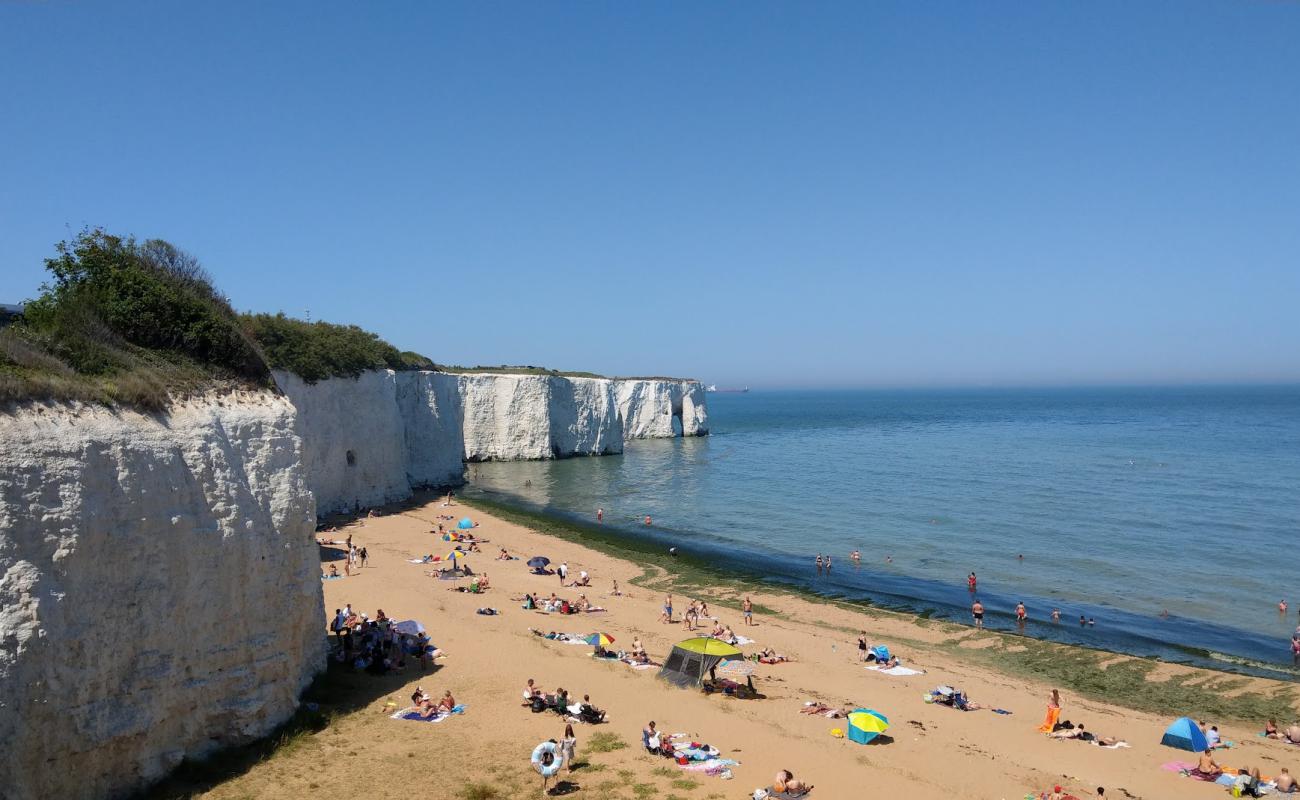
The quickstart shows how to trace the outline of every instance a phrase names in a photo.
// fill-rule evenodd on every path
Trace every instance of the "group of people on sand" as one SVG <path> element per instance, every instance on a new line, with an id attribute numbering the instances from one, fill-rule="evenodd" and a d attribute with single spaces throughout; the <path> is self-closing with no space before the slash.
<path id="1" fill-rule="evenodd" d="M 587 597 L 585 593 L 580 593 L 576 601 L 558 597 L 554 592 L 547 598 L 541 599 L 539 594 L 527 593 L 519 598 L 513 598 L 521 603 L 521 608 L 525 610 L 534 610 L 549 613 L 574 614 L 581 613 L 591 613 L 607 611 L 604 607 L 594 605 Z"/>
<path id="2" fill-rule="evenodd" d="M 523 691 L 523 705 L 527 706 L 535 713 L 541 713 L 548 710 L 557 713 L 568 722 L 578 721 L 590 724 L 598 724 L 606 721 L 606 712 L 594 706 L 589 695 L 584 694 L 580 701 L 574 702 L 567 690 L 562 687 L 557 688 L 554 693 L 548 693 L 538 686 L 533 678 L 528 678 Z"/>
<path id="3" fill-rule="evenodd" d="M 445 691 L 441 699 L 435 702 L 421 687 L 417 686 L 411 697 L 412 705 L 421 718 L 426 718 L 452 713 L 457 704 L 450 690 Z"/>
<path id="4" fill-rule="evenodd" d="M 345 555 L 344 562 L 344 574 L 340 575 L 337 564 L 331 563 L 326 571 L 321 576 L 325 579 L 335 579 L 346 576 L 351 578 L 354 569 L 359 569 L 368 565 L 368 551 L 366 547 L 354 545 L 353 536 L 349 533 L 345 540 L 320 537 L 316 539 L 318 546 L 322 547 L 331 546 L 343 546 Z M 334 532 L 336 528 L 325 528 L 322 532 Z"/>
<path id="5" fill-rule="evenodd" d="M 409 663 L 418 662 L 423 670 L 430 669 L 435 659 L 447 655 L 432 643 L 426 633 L 411 634 L 398 632 L 391 619 L 380 608 L 372 620 L 367 614 L 355 612 L 348 603 L 342 608 L 337 608 L 328 628 L 335 637 L 334 658 L 343 663 L 350 663 L 354 669 L 374 674 L 403 673 Z"/>

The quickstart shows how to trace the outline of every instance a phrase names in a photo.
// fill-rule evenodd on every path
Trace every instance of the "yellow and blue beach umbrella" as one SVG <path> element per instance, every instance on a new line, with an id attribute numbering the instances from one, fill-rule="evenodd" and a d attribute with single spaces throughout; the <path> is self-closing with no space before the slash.
<path id="1" fill-rule="evenodd" d="M 847 735 L 850 740 L 862 744 L 867 744 L 889 728 L 889 722 L 886 716 L 876 710 L 859 708 L 850 713 L 847 718 Z"/>

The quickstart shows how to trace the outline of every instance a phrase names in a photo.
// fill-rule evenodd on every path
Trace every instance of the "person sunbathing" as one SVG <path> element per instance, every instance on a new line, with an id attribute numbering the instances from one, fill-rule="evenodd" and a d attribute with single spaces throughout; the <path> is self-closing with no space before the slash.
<path id="1" fill-rule="evenodd" d="M 805 714 L 826 716 L 830 718 L 842 718 L 847 717 L 848 712 L 843 709 L 833 708 L 823 703 L 816 701 L 807 701 L 799 713 Z"/>
<path id="2" fill-rule="evenodd" d="M 591 605 L 585 594 L 580 594 L 579 598 L 573 606 L 579 611 L 586 611 L 590 609 Z"/>
<path id="3" fill-rule="evenodd" d="M 794 660 L 781 654 L 770 648 L 765 648 L 760 653 L 758 659 L 760 663 L 769 664 L 774 664 L 788 662 Z"/>
<path id="4" fill-rule="evenodd" d="M 811 791 L 814 787 L 796 779 L 789 770 L 782 770 L 776 774 L 771 793 L 791 797 L 798 797 L 806 794 Z"/>
<path id="5" fill-rule="evenodd" d="M 1287 728 L 1285 732 L 1279 738 L 1292 744 L 1300 744 L 1300 725 L 1293 724 Z"/>
<path id="6" fill-rule="evenodd" d="M 1216 779 L 1221 775 L 1223 771 L 1220 765 L 1215 762 L 1208 749 L 1200 754 L 1197 766 L 1189 772 L 1194 776 L 1206 780 L 1212 781 Z"/>
<path id="7" fill-rule="evenodd" d="M 455 708 L 456 704 L 455 700 L 450 691 L 447 689 L 438 704 L 438 708 L 447 712 L 451 712 Z"/>
<path id="8" fill-rule="evenodd" d="M 1287 794 L 1295 792 L 1297 788 L 1296 780 L 1289 774 L 1288 768 L 1281 768 L 1279 773 L 1275 779 L 1275 784 L 1277 792 Z"/>

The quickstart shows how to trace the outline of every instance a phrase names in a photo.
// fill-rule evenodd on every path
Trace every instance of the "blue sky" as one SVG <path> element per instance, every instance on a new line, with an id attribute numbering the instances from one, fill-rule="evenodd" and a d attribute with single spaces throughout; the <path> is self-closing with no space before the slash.
<path id="1" fill-rule="evenodd" d="M 238 307 L 359 324 L 444 363 L 523 363 L 617 374 L 680 374 L 750 386 L 977 385 L 1300 381 L 1300 4 L 1281 2 L 795 3 L 412 3 L 390 2 L 163 3 L 12 3 L 0 5 L 0 302 L 33 296 L 54 243 L 86 225 L 171 240 L 198 255 Z"/>

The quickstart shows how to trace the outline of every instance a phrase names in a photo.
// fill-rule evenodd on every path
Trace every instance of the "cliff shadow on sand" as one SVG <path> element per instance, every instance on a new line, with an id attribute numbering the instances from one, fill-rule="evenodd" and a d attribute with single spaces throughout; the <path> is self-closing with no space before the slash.
<path id="1" fill-rule="evenodd" d="M 269 735 L 249 744 L 219 751 L 206 758 L 185 760 L 163 781 L 133 796 L 133 800 L 176 800 L 193 797 L 241 775 L 270 758 L 288 753 L 300 746 L 306 737 L 325 731 L 339 718 L 360 710 L 400 689 L 412 679 L 412 672 L 373 675 L 358 671 L 334 658 L 332 650 L 328 666 L 302 694 L 302 702 L 296 713 Z M 433 678 L 442 667 L 436 664 L 422 674 Z"/>

